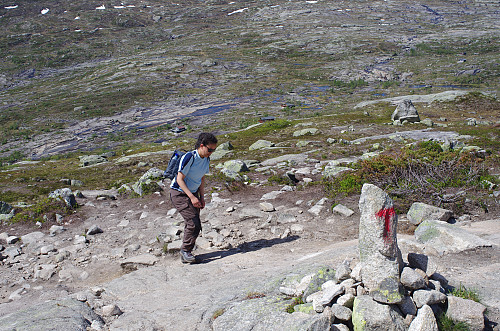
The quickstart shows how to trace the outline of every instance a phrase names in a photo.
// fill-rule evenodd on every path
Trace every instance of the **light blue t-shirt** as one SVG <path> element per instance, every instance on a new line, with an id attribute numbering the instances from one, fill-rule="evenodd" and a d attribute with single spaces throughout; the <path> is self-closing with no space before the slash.
<path id="1" fill-rule="evenodd" d="M 198 153 L 196 149 L 183 155 L 179 163 L 179 167 L 178 172 L 182 172 L 186 176 L 184 180 L 189 190 L 193 193 L 197 192 L 201 184 L 201 181 L 204 175 L 206 175 L 209 171 L 209 165 L 210 161 L 209 157 L 202 158 Z M 179 186 L 175 176 L 170 186 L 172 188 L 179 191 L 183 192 Z"/>

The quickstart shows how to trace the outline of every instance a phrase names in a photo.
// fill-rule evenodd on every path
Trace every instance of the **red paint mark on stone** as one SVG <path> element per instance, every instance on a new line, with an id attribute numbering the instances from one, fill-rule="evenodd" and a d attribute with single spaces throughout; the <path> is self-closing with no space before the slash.
<path id="1" fill-rule="evenodd" d="M 379 218 L 384 220 L 384 231 L 383 235 L 384 239 L 385 242 L 389 242 L 392 241 L 391 228 L 391 222 L 394 218 L 395 214 L 395 211 L 393 207 L 389 208 L 385 208 L 377 212 L 376 216 Z"/>

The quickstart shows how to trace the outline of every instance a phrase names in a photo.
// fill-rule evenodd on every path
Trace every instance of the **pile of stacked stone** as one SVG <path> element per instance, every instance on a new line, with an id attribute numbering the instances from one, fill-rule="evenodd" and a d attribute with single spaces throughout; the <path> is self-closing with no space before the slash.
<path id="1" fill-rule="evenodd" d="M 471 330 L 483 330 L 485 306 L 477 302 L 450 295 L 446 279 L 438 273 L 436 264 L 424 254 L 408 253 L 407 261 L 403 261 L 396 238 L 397 219 L 392 200 L 382 189 L 370 184 L 364 184 L 359 203 L 361 214 L 359 229 L 359 242 L 360 262 L 351 269 L 350 261 L 345 261 L 326 277 L 323 269 L 321 278 L 318 274 L 305 276 L 295 288 L 283 286 L 280 290 L 284 294 L 302 296 L 305 303 L 294 307 L 295 311 L 328 314 L 334 330 L 398 330 L 427 331 L 438 330 L 436 317 L 442 314 L 455 321 L 467 323 Z M 311 293 L 311 289 L 319 286 L 322 290 Z M 323 284 L 317 284 L 320 278 Z"/>

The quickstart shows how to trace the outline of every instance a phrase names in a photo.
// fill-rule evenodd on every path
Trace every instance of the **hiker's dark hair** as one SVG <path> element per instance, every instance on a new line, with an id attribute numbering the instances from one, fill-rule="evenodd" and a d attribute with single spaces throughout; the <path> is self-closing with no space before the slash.
<path id="1" fill-rule="evenodd" d="M 202 144 L 206 146 L 209 144 L 217 144 L 217 138 L 212 133 L 208 133 L 204 132 L 199 134 L 198 139 L 195 145 L 195 149 L 198 149 Z"/>

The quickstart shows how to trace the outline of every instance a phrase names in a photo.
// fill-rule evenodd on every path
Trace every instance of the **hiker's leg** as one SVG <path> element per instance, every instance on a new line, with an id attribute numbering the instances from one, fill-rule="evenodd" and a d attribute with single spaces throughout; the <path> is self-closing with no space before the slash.
<path id="1" fill-rule="evenodd" d="M 187 220 L 185 219 L 184 233 L 183 242 L 181 248 L 182 251 L 190 252 L 194 249 L 195 243 L 198 236 L 201 231 L 201 224 L 199 216 L 195 216 L 194 218 Z"/>
<path id="2" fill-rule="evenodd" d="M 184 232 L 183 243 L 180 249 L 189 253 L 194 247 L 196 239 L 201 231 L 201 223 L 199 215 L 199 209 L 193 206 L 188 196 L 182 192 L 175 190 L 170 191 L 171 200 L 174 206 L 179 212 L 184 219 Z"/>

